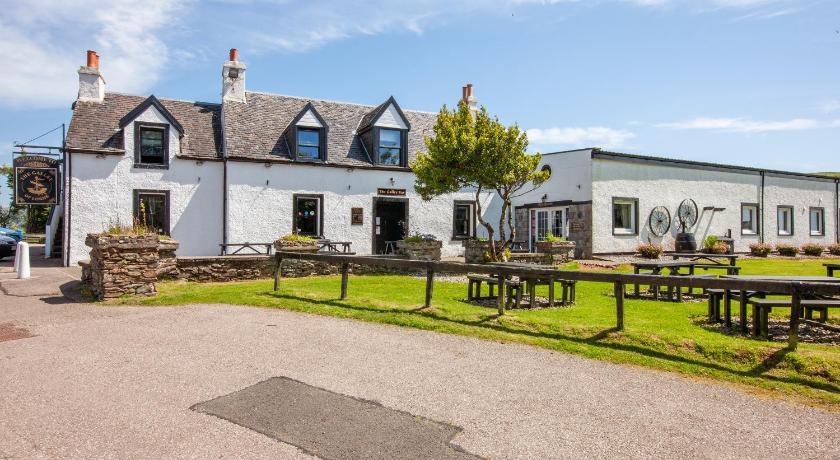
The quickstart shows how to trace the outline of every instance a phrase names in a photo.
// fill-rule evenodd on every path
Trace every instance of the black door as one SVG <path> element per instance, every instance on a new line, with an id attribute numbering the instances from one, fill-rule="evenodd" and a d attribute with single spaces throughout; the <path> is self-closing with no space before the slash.
<path id="1" fill-rule="evenodd" d="M 404 239 L 406 235 L 408 213 L 407 210 L 407 201 L 403 200 L 387 199 L 378 199 L 374 198 L 374 225 L 373 248 L 375 254 L 381 254 L 385 253 L 389 242 L 395 242 Z"/>

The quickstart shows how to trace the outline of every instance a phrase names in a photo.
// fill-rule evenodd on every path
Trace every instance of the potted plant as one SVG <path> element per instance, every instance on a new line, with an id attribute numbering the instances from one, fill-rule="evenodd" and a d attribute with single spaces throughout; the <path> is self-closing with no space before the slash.
<path id="1" fill-rule="evenodd" d="M 295 234 L 290 234 L 281 237 L 274 242 L 274 247 L 276 251 L 307 252 L 313 253 L 318 251 L 319 247 L 316 239 L 308 236 Z"/>
<path id="2" fill-rule="evenodd" d="M 490 243 L 488 239 L 483 237 L 474 238 L 463 240 L 465 263 L 483 263 L 486 261 L 485 254 L 490 251 Z"/>
<path id="3" fill-rule="evenodd" d="M 637 251 L 641 257 L 648 259 L 658 259 L 663 252 L 663 248 L 657 244 L 651 243 L 645 243 L 637 246 Z"/>
<path id="4" fill-rule="evenodd" d="M 797 254 L 797 248 L 789 244 L 784 243 L 780 243 L 775 246 L 778 253 L 782 256 L 791 257 L 795 257 Z"/>
<path id="5" fill-rule="evenodd" d="M 824 251 L 825 248 L 822 245 L 813 243 L 806 243 L 801 246 L 801 251 L 806 255 L 814 257 L 820 257 Z"/>
<path id="6" fill-rule="evenodd" d="M 713 235 L 709 235 L 704 239 L 703 250 L 704 252 L 712 254 L 726 254 L 728 250 L 728 245 L 724 242 L 719 240 L 717 236 Z"/>
<path id="7" fill-rule="evenodd" d="M 767 257 L 772 250 L 772 246 L 762 243 L 754 243 L 749 245 L 750 251 L 750 255 L 758 257 Z"/>
<path id="8" fill-rule="evenodd" d="M 442 242 L 438 240 L 432 235 L 423 235 L 416 233 L 398 242 L 397 246 L 401 253 L 405 255 L 411 260 L 422 260 L 439 261 L 441 257 Z"/>
<path id="9" fill-rule="evenodd" d="M 566 238 L 557 236 L 553 234 L 548 234 L 543 241 L 536 242 L 536 245 L 538 252 L 545 254 L 550 263 L 564 263 L 572 259 L 572 254 L 576 246 L 575 242 L 566 240 Z"/>

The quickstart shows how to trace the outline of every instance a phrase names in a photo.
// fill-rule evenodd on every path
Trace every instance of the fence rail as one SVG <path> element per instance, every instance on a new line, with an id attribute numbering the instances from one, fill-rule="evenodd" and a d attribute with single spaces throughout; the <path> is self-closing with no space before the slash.
<path id="1" fill-rule="evenodd" d="M 425 307 L 431 306 L 434 276 L 441 273 L 454 273 L 458 274 L 477 273 L 499 277 L 499 286 L 503 286 L 503 280 L 510 276 L 543 277 L 552 279 L 596 282 L 613 284 L 616 301 L 617 329 L 621 330 L 624 326 L 624 294 L 626 285 L 651 285 L 669 287 L 757 291 L 782 295 L 790 295 L 792 299 L 789 345 L 795 349 L 798 339 L 801 305 L 800 301 L 803 296 L 822 295 L 835 296 L 840 295 L 840 284 L 815 282 L 717 278 L 706 276 L 672 276 L 575 271 L 532 267 L 512 267 L 440 261 L 424 261 L 368 256 L 278 251 L 275 255 L 275 268 L 274 291 L 278 290 L 281 282 L 283 260 L 304 260 L 327 263 L 341 266 L 341 299 L 346 298 L 349 264 L 407 269 L 426 273 Z M 498 289 L 497 302 L 498 314 L 505 315 L 505 289 Z"/>

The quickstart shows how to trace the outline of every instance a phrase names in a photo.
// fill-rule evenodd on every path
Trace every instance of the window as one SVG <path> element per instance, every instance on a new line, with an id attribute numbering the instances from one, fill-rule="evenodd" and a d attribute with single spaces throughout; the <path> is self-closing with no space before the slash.
<path id="1" fill-rule="evenodd" d="M 402 143 L 403 131 L 394 129 L 385 129 L 379 128 L 379 142 L 377 156 L 377 163 L 384 165 L 394 166 L 398 166 L 402 165 Z"/>
<path id="2" fill-rule="evenodd" d="M 741 211 L 741 231 L 742 235 L 754 235 L 758 234 L 758 204 L 742 204 Z"/>
<path id="3" fill-rule="evenodd" d="M 322 237 L 322 225 L 323 221 L 322 210 L 323 197 L 320 195 L 294 195 L 293 218 L 293 233 L 307 236 L 318 237 Z"/>
<path id="4" fill-rule="evenodd" d="M 783 236 L 789 236 L 794 234 L 793 226 L 793 206 L 779 206 L 777 210 L 777 225 L 778 235 Z"/>
<path id="5" fill-rule="evenodd" d="M 147 228 L 160 235 L 170 235 L 169 220 L 169 191 L 141 190 L 134 190 L 134 208 L 133 217 L 135 226 Z"/>
<path id="6" fill-rule="evenodd" d="M 135 123 L 135 165 L 166 166 L 168 163 L 168 125 L 162 124 L 151 124 Z"/>
<path id="7" fill-rule="evenodd" d="M 474 202 L 460 202 L 456 201 L 454 207 L 453 232 L 453 239 L 460 239 L 475 237 L 475 223 Z"/>
<path id="8" fill-rule="evenodd" d="M 310 128 L 298 128 L 297 133 L 298 146 L 297 149 L 297 159 L 310 160 L 316 160 L 321 159 L 320 146 L 320 129 Z"/>
<path id="9" fill-rule="evenodd" d="M 823 236 L 825 233 L 824 222 L 824 208 L 818 207 L 812 207 L 809 212 L 810 220 L 810 234 L 813 236 Z"/>
<path id="10" fill-rule="evenodd" d="M 628 198 L 613 198 L 613 235 L 636 235 L 638 227 L 638 199 Z"/>

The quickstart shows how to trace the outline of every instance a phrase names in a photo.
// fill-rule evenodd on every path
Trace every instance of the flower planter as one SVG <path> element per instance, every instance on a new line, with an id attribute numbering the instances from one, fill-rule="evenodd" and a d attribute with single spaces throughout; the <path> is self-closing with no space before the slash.
<path id="1" fill-rule="evenodd" d="M 397 243 L 398 250 L 410 260 L 440 261 L 441 255 L 442 242 L 433 240 L 417 241 L 408 241 L 402 240 Z"/>
<path id="2" fill-rule="evenodd" d="M 490 251 L 490 242 L 485 240 L 486 241 L 471 239 L 469 240 L 465 240 L 463 244 L 464 248 L 464 252 L 465 262 L 477 264 L 485 263 L 487 260 L 486 254 Z"/>
<path id="3" fill-rule="evenodd" d="M 541 242 L 537 242 L 536 245 L 538 252 L 545 254 L 546 262 L 550 264 L 564 263 L 570 261 L 576 245 L 575 241 L 555 241 L 551 242 L 543 241 Z"/>
<path id="4" fill-rule="evenodd" d="M 316 240 L 285 240 L 281 238 L 275 241 L 273 244 L 276 251 L 296 252 L 315 253 L 320 249 Z"/>
<path id="5" fill-rule="evenodd" d="M 159 235 L 130 235 L 88 234 L 84 243 L 91 248 L 90 254 L 91 258 L 86 270 L 85 276 L 88 286 L 97 299 L 115 298 L 125 295 L 154 295 L 156 291 L 156 283 L 159 264 L 159 254 L 158 249 L 160 242 Z"/>

